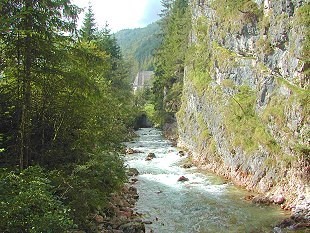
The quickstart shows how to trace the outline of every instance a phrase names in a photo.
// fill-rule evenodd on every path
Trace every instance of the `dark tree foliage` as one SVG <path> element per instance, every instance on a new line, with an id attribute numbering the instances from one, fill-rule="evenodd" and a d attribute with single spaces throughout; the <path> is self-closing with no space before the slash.
<path id="1" fill-rule="evenodd" d="M 188 38 L 191 25 L 191 21 L 189 7 L 189 2 L 186 0 L 166 0 L 162 2 L 164 8 L 162 11 L 160 23 L 161 29 L 162 42 L 155 56 L 155 80 L 153 86 L 155 108 L 162 123 L 173 119 L 174 115 L 178 110 L 180 106 L 180 100 L 182 91 L 185 57 L 188 46 Z"/>
<path id="2" fill-rule="evenodd" d="M 33 112 L 38 113 L 38 109 L 33 109 L 34 95 L 35 92 L 40 92 L 40 97 L 44 98 L 44 92 L 48 76 L 53 72 L 57 72 L 56 64 L 59 58 L 58 54 L 59 48 L 55 42 L 65 39 L 61 32 L 73 32 L 75 28 L 75 19 L 79 9 L 70 4 L 70 1 L 55 1 L 47 0 L 43 1 L 33 0 L 18 0 L 14 1 L 2 1 L 0 7 L 1 26 L 0 31 L 0 40 L 3 45 L 2 58 L 3 63 L 2 70 L 3 80 L 4 86 L 8 84 L 12 91 L 8 92 L 6 87 L 1 87 L 0 93 L 12 103 L 4 110 L 9 118 L 13 120 L 3 119 L 12 126 L 9 136 L 5 136 L 9 155 L 18 155 L 20 169 L 27 167 L 32 159 L 32 153 L 34 145 L 32 141 L 33 135 Z M 40 86 L 40 90 L 33 89 L 35 85 Z M 7 130 L 9 126 L 4 126 Z"/>
<path id="3" fill-rule="evenodd" d="M 83 25 L 80 31 L 81 37 L 84 41 L 85 40 L 89 41 L 95 39 L 95 34 L 97 30 L 96 24 L 95 21 L 95 17 L 92 9 L 92 5 L 89 4 L 88 8 L 83 21 Z"/>
<path id="4" fill-rule="evenodd" d="M 128 82 L 128 71 L 114 37 L 108 29 L 97 30 L 90 5 L 80 35 L 76 29 L 76 21 L 80 9 L 71 4 L 69 0 L 2 0 L 0 4 L 0 178 L 0 186 L 8 188 L 0 193 L 0 232 L 14 232 L 18 229 L 26 229 L 20 232 L 64 232 L 75 223 L 86 230 L 89 228 L 88 220 L 91 213 L 104 210 L 110 194 L 120 188 L 126 177 L 123 164 L 118 152 L 127 135 L 127 129 L 133 120 L 130 86 Z M 33 198 L 28 204 L 28 198 Z"/>

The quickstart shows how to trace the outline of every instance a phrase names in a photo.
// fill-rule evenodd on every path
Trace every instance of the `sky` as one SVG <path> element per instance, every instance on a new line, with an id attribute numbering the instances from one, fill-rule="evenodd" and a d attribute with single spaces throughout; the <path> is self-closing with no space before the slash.
<path id="1" fill-rule="evenodd" d="M 160 0 L 71 0 L 71 4 L 72 3 L 82 8 L 87 9 L 89 1 L 93 7 L 93 11 L 95 15 L 97 26 L 99 28 L 103 28 L 108 22 L 109 28 L 113 33 L 123 29 L 144 27 L 151 23 L 156 21 L 159 17 L 158 15 L 161 9 L 161 5 Z M 80 24 L 83 19 L 83 13 L 80 16 Z"/>

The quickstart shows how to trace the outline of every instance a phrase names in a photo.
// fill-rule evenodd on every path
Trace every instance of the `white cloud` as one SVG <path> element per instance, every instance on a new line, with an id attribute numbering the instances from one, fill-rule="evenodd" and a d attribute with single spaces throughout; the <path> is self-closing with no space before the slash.
<path id="1" fill-rule="evenodd" d="M 100 28 L 105 26 L 106 22 L 109 24 L 109 28 L 114 32 L 122 29 L 131 28 L 143 27 L 155 20 L 159 12 L 156 12 L 159 10 L 160 2 L 159 0 L 99 0 L 91 0 L 91 2 L 95 16 L 97 25 Z M 79 7 L 83 7 L 87 8 L 89 0 L 72 0 L 72 3 L 78 5 Z M 81 14 L 80 18 L 83 19 L 83 15 Z M 156 8 L 154 6 L 157 4 Z"/>

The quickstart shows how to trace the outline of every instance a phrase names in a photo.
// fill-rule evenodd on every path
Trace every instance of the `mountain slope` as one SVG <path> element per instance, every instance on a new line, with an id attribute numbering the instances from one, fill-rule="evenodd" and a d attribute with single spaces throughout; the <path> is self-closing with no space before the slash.
<path id="1" fill-rule="evenodd" d="M 120 31 L 115 34 L 115 36 L 125 58 L 125 59 L 130 60 L 134 62 L 138 70 L 153 70 L 153 55 L 155 51 L 160 45 L 160 40 L 158 35 L 160 31 L 160 26 L 156 22 L 151 24 L 144 28 L 129 29 L 125 29 Z"/>

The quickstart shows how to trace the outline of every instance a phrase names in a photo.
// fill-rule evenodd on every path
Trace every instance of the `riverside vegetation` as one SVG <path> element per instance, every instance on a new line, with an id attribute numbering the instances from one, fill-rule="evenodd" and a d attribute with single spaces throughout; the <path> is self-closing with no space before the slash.
<path id="1" fill-rule="evenodd" d="M 70 0 L 57 1 L 51 0 L 28 0 L 4 1 L 0 2 L 0 140 L 0 232 L 66 232 L 76 229 L 81 229 L 89 232 L 94 230 L 93 218 L 95 214 L 103 215 L 109 212 L 109 201 L 111 194 L 120 190 L 127 179 L 122 159 L 119 155 L 121 144 L 128 136 L 128 130 L 133 124 L 134 118 L 128 65 L 123 59 L 116 40 L 107 27 L 100 30 L 96 27 L 91 6 L 87 9 L 81 30 L 77 30 L 76 23 L 81 9 L 70 3 Z"/>

